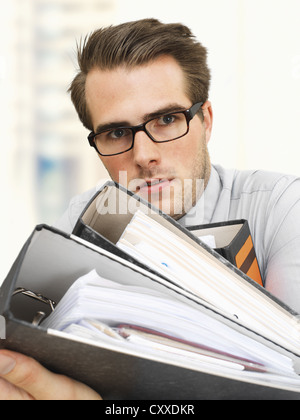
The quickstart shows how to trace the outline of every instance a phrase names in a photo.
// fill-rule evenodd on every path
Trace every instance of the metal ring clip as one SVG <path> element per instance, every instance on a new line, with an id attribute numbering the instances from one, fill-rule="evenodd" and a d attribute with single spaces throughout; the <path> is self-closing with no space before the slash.
<path id="1" fill-rule="evenodd" d="M 39 294 L 21 287 L 16 289 L 13 293 L 13 297 L 19 294 L 22 294 L 31 298 L 39 301 L 50 306 L 52 312 L 54 311 L 56 306 L 56 302 Z M 40 324 L 46 316 L 45 312 L 39 311 L 34 318 L 32 324 L 36 326 L 40 325 Z"/>

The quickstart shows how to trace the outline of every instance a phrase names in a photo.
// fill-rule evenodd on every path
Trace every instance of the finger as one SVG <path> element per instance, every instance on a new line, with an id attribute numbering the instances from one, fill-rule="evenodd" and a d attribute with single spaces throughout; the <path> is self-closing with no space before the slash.
<path id="1" fill-rule="evenodd" d="M 10 383 L 5 380 L 0 378 L 0 401 L 9 401 L 13 400 L 16 401 L 23 400 L 21 401 L 28 400 L 33 400 L 33 397 L 26 392 L 26 391 L 19 389 Z"/>
<path id="2" fill-rule="evenodd" d="M 40 400 L 100 400 L 101 398 L 97 393 L 85 385 L 70 379 L 64 376 L 55 374 L 46 369 L 33 359 L 25 356 L 21 354 L 5 350 L 0 351 L 0 376 L 11 384 L 16 387 L 15 396 L 21 391 L 25 391 L 35 399 Z"/>

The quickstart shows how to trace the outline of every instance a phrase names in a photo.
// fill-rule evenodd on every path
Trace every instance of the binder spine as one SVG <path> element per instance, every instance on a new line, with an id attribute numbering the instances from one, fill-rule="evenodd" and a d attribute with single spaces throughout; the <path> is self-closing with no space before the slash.
<path id="1" fill-rule="evenodd" d="M 263 283 L 258 263 L 251 235 L 249 235 L 241 248 L 234 258 L 236 266 L 249 277 L 255 281 L 263 287 Z"/>
<path id="2" fill-rule="evenodd" d="M 221 255 L 228 261 L 235 266 L 242 272 L 261 286 L 263 287 L 263 283 L 255 251 L 251 235 L 249 235 L 243 243 L 239 243 L 239 248 L 237 252 L 231 247 L 219 248 L 215 250 Z"/>

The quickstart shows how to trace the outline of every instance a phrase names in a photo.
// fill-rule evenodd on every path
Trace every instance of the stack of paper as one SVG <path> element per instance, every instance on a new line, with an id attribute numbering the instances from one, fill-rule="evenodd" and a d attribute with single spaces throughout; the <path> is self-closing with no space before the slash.
<path id="1" fill-rule="evenodd" d="M 182 288 L 191 292 L 218 308 L 237 318 L 240 322 L 271 340 L 288 348 L 298 354 L 300 347 L 300 324 L 298 319 L 285 310 L 266 294 L 249 282 L 237 275 L 226 266 L 199 247 L 193 246 L 157 222 L 141 212 L 137 212 L 125 230 L 117 245 L 122 249 L 133 256 L 138 260 L 145 262 L 154 269 Z"/>
<path id="2" fill-rule="evenodd" d="M 126 286 L 101 278 L 95 270 L 87 275 L 77 280 L 61 300 L 56 309 L 44 323 L 44 327 L 67 332 L 97 341 L 104 341 L 118 340 L 118 346 L 139 348 L 143 347 L 146 352 L 166 355 L 171 358 L 188 360 L 192 365 L 203 366 L 213 366 L 217 368 L 251 372 L 260 372 L 297 378 L 291 359 L 228 327 L 219 321 L 166 294 L 143 287 L 131 286 Z"/>

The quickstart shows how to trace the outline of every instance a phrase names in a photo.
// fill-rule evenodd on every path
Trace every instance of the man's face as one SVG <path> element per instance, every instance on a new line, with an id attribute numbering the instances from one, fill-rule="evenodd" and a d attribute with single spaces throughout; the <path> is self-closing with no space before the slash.
<path id="1" fill-rule="evenodd" d="M 204 114 L 204 121 L 197 115 L 191 120 L 189 133 L 183 137 L 174 141 L 165 143 L 154 143 L 145 132 L 139 131 L 135 136 L 134 148 L 120 155 L 105 157 L 101 156 L 102 161 L 113 180 L 123 185 L 173 217 L 177 219 L 186 214 L 199 198 L 203 191 L 202 185 L 206 186 L 210 175 L 210 161 L 207 149 L 207 143 L 210 137 L 212 122 L 212 112 L 210 103 L 206 102 L 202 107 Z M 93 69 L 88 75 L 86 85 L 86 98 L 93 124 L 94 132 L 100 126 L 132 126 L 144 123 L 149 114 L 158 113 L 163 109 L 165 114 L 170 109 L 187 110 L 193 105 L 187 95 L 183 71 L 172 57 L 164 56 L 146 65 L 134 67 L 130 69 L 122 67 L 112 70 L 103 71 L 99 69 Z"/>

